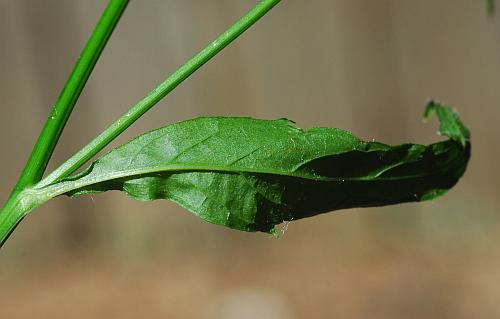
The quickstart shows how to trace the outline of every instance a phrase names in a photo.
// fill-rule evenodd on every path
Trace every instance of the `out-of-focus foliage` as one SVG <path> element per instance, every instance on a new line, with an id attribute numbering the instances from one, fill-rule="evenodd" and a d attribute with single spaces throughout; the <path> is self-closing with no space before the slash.
<path id="1" fill-rule="evenodd" d="M 496 11 L 496 0 L 486 0 L 487 2 L 487 11 L 490 16 L 494 15 Z"/>

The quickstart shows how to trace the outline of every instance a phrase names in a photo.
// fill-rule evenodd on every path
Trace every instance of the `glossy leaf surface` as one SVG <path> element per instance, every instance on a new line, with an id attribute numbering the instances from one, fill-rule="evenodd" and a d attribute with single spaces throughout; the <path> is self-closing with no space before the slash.
<path id="1" fill-rule="evenodd" d="M 376 142 L 364 142 L 349 132 L 333 128 L 316 128 L 304 131 L 296 127 L 293 122 L 283 119 L 270 121 L 247 118 L 231 118 L 217 117 L 192 119 L 149 132 L 109 152 L 80 174 L 48 187 L 54 189 L 54 194 L 78 195 L 119 189 L 137 200 L 169 199 L 175 202 L 207 221 L 240 230 L 271 232 L 277 224 L 343 208 L 377 206 L 432 199 L 443 194 L 456 183 L 465 170 L 470 154 L 469 133 L 456 114 L 448 107 L 430 101 L 424 116 L 435 112 L 440 122 L 440 132 L 449 139 L 428 145 L 410 144 L 391 146 Z"/>

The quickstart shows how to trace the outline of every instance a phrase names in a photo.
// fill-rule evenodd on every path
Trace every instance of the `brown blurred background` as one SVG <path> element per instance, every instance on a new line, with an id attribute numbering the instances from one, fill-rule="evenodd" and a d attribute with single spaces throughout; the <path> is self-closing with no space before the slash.
<path id="1" fill-rule="evenodd" d="M 236 232 L 204 222 L 166 200 L 141 204 L 114 192 L 78 198 L 57 198 L 40 208 L 22 222 L 0 253 L 0 318 L 259 318 L 267 319 L 294 318 L 500 318 L 500 210 L 499 129 L 500 75 L 500 16 L 488 17 L 484 0 L 326 0 L 310 1 L 284 0 L 264 19 L 181 86 L 129 130 L 114 145 L 147 130 L 199 115 L 240 115 L 271 119 L 285 117 L 295 120 L 300 127 L 331 126 L 351 130 L 360 137 L 394 143 L 409 141 L 427 143 L 436 140 L 436 121 L 423 125 L 420 119 L 427 98 L 436 98 L 457 108 L 473 135 L 473 156 L 465 176 L 451 192 L 436 201 L 379 208 L 345 210 L 291 223 L 280 241 L 264 234 Z M 51 169 L 65 160 L 176 68 L 256 3 L 249 0 L 151 0 L 132 1 L 104 52 L 72 116 L 51 163 Z M 3 203 L 19 174 L 44 121 L 80 51 L 104 7 L 106 1 L 0 0 L 0 150 L 0 199 Z"/>

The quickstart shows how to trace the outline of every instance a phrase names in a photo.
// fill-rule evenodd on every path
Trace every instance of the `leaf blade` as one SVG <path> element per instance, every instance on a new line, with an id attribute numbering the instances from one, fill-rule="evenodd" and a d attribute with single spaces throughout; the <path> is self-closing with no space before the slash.
<path id="1" fill-rule="evenodd" d="M 104 155 L 82 173 L 50 186 L 57 190 L 54 194 L 78 195 L 109 190 L 120 190 L 136 200 L 170 199 L 207 221 L 240 230 L 272 232 L 274 226 L 284 221 L 303 218 L 338 209 L 388 205 L 398 203 L 433 199 L 443 194 L 456 183 L 465 170 L 470 154 L 470 141 L 469 132 L 450 108 L 435 102 L 430 102 L 424 115 L 436 114 L 440 122 L 440 132 L 450 139 L 428 145 L 410 144 L 391 146 L 376 142 L 363 142 L 349 132 L 331 128 L 319 128 L 303 131 L 286 119 L 270 121 L 247 118 L 199 118 L 178 123 L 144 134 Z"/>

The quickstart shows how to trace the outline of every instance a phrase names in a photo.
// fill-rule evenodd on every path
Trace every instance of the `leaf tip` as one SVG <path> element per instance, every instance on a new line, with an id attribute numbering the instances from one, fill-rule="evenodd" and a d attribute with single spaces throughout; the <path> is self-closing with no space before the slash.
<path id="1" fill-rule="evenodd" d="M 458 142 L 465 147 L 467 143 L 470 139 L 470 132 L 465 126 L 460 119 L 457 113 L 450 107 L 441 103 L 441 102 L 430 99 L 427 103 L 426 108 L 423 115 L 423 120 L 427 121 L 430 116 L 435 113 L 438 118 L 439 122 L 439 128 L 438 133 L 441 135 L 446 135 L 451 139 Z"/>

